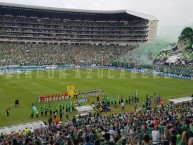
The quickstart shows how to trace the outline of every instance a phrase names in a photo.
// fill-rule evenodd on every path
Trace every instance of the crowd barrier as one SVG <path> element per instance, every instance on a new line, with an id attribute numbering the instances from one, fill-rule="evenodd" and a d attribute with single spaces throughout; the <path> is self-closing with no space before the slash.
<path id="1" fill-rule="evenodd" d="M 45 66 L 28 66 L 24 67 L 14 67 L 8 68 L 10 67 L 4 67 L 0 68 L 0 73 L 17 73 L 29 71 L 33 71 L 48 70 L 60 70 L 73 69 L 86 68 L 84 69 L 98 68 L 115 69 L 119 70 L 123 70 L 132 72 L 137 73 L 149 74 L 162 76 L 167 77 L 178 78 L 182 79 L 193 80 L 193 77 L 189 76 L 185 76 L 176 74 L 172 74 L 168 73 L 153 71 L 154 70 L 140 69 L 123 68 L 119 67 L 105 66 L 49 66 L 51 67 Z"/>

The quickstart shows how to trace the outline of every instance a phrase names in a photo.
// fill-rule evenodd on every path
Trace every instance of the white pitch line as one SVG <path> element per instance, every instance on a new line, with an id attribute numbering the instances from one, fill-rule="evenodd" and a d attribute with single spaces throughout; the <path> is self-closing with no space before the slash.
<path id="1" fill-rule="evenodd" d="M 40 88 L 46 88 L 46 89 L 56 92 L 57 93 L 59 92 L 55 90 L 45 86 L 39 84 L 28 80 L 27 81 L 37 86 L 40 86 Z"/>

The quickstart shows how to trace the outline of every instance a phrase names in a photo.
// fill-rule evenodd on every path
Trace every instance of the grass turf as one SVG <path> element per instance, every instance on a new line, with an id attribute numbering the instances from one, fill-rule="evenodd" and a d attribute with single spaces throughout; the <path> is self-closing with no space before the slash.
<path id="1" fill-rule="evenodd" d="M 152 95 L 156 94 L 160 94 L 164 100 L 165 104 L 169 98 L 189 96 L 193 93 L 193 81 L 180 79 L 168 78 L 144 74 L 139 74 L 133 73 L 126 71 L 107 69 L 75 69 L 71 70 L 47 71 L 37 71 L 27 72 L 15 74 L 1 74 L 0 77 L 0 126 L 4 126 L 27 122 L 33 121 L 37 119 L 31 119 L 30 116 L 32 107 L 32 103 L 37 103 L 37 96 L 51 94 L 62 93 L 66 92 L 66 87 L 71 85 L 75 85 L 75 90 L 80 91 L 86 91 L 96 89 L 103 89 L 106 96 L 110 97 L 114 95 L 116 99 L 118 95 L 122 95 L 124 97 L 134 94 L 135 90 L 137 90 L 140 102 L 141 103 L 145 98 L 146 94 Z M 130 112 L 134 111 L 134 104 L 125 105 L 125 111 Z M 121 107 L 119 106 L 116 108 L 112 107 L 113 109 L 113 113 L 117 113 L 121 112 Z M 15 108 L 14 103 L 15 99 L 19 99 L 20 103 L 19 108 Z M 10 116 L 7 118 L 5 109 L 10 108 Z M 48 121 L 48 117 L 40 117 L 37 120 Z M 61 101 L 60 104 L 63 105 L 70 101 Z M 58 102 L 52 102 L 51 106 L 58 105 Z M 70 118 L 77 113 L 78 112 L 70 113 Z M 90 98 L 96 102 L 96 97 L 90 97 Z M 44 105 L 49 106 L 46 102 Z M 40 108 L 40 104 L 36 105 Z M 91 104 L 89 102 L 84 104 Z M 62 116 L 65 118 L 65 115 Z"/>

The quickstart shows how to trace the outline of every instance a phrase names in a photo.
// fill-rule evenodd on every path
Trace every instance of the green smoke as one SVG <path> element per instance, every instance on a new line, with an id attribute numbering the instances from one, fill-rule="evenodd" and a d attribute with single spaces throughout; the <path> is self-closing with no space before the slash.
<path id="1" fill-rule="evenodd" d="M 153 64 L 153 59 L 156 54 L 160 51 L 167 48 L 172 48 L 172 47 L 168 41 L 164 39 L 160 38 L 158 38 L 150 42 L 148 42 L 143 44 L 131 51 L 126 54 L 118 59 L 117 61 L 121 62 L 134 63 L 138 65 L 149 65 Z"/>
<path id="2" fill-rule="evenodd" d="M 168 49 L 172 48 L 172 45 L 171 47 L 170 43 L 163 39 L 158 39 L 154 40 L 154 41 L 143 44 L 139 47 L 133 50 L 133 59 L 138 58 L 139 65 L 149 65 L 153 63 L 153 60 L 156 54 L 162 50 L 167 48 Z"/>
<path id="3" fill-rule="evenodd" d="M 126 54 L 122 56 L 118 59 L 115 61 L 120 62 L 126 64 L 134 64 L 134 66 L 145 65 L 152 65 L 154 59 L 159 61 L 160 60 L 158 59 L 163 60 L 163 58 L 167 59 L 168 57 L 169 56 L 177 52 L 176 50 L 178 50 L 178 54 L 180 51 L 183 59 L 183 60 L 188 61 L 188 62 L 192 60 L 193 54 L 193 47 L 192 49 L 193 41 L 193 31 L 191 27 L 185 27 L 179 35 L 178 40 L 177 39 L 176 43 L 171 43 L 172 41 L 170 37 L 166 36 L 165 35 L 162 39 L 161 37 L 154 40 L 153 41 L 142 44 L 138 47 L 130 51 Z M 164 50 L 164 51 L 161 50 L 165 49 Z"/>

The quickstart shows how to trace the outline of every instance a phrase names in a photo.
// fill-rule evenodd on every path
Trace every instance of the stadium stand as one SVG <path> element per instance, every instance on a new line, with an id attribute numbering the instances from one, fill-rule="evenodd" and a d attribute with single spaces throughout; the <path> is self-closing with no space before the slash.
<path id="1" fill-rule="evenodd" d="M 126 10 L 114 11 L 99 11 L 77 10 L 54 8 L 50 8 L 34 6 L 14 4 L 4 3 L 0 3 L 0 9 L 1 13 L 0 18 L 0 66 L 15 65 L 67 65 L 71 64 L 80 65 L 111 65 L 111 62 L 140 44 L 151 40 L 155 38 L 158 20 L 153 16 Z"/>
<path id="2" fill-rule="evenodd" d="M 175 66 L 187 68 L 192 68 L 193 64 L 192 65 L 193 57 L 193 53 L 192 42 L 193 44 L 192 35 L 192 28 L 188 27 L 187 27 L 183 29 L 180 36 L 179 35 L 178 41 L 174 47 L 173 48 L 165 49 L 161 51 L 156 55 L 154 60 L 154 64 L 163 65 Z"/>
<path id="3" fill-rule="evenodd" d="M 0 66 L 15 65 L 19 65 L 23 66 L 32 65 L 65 65 L 69 64 L 86 65 L 111 65 L 112 60 L 116 59 L 142 43 L 150 41 L 156 37 L 157 21 L 155 17 L 127 10 L 113 11 L 100 11 L 78 10 L 55 8 L 48 8 L 35 6 L 12 4 L 4 3 L 0 3 L 0 9 L 1 13 L 0 18 Z M 144 107 L 143 112 L 136 109 L 134 113 L 106 114 L 102 116 L 98 111 L 93 114 L 75 117 L 64 124 L 49 117 L 49 126 L 46 122 L 44 126 L 31 130 L 30 129 L 31 124 L 22 125 L 22 128 L 16 131 L 11 128 L 3 128 L 0 137 L 0 144 L 26 145 L 43 144 L 58 145 L 74 145 L 93 144 L 97 145 L 114 144 L 122 145 L 129 144 L 170 144 L 187 144 L 189 138 L 189 144 L 193 145 L 193 127 L 192 112 L 191 108 L 192 104 L 188 102 L 189 103 L 160 105 L 153 107 Z M 192 55 L 188 52 L 183 54 L 183 57 L 188 60 Z M 7 129 L 8 133 L 3 132 Z"/>
<path id="4" fill-rule="evenodd" d="M 54 44 L 45 44 L 23 43 L 17 43 L 3 42 L 1 43 L 0 44 L 0 66 L 15 65 L 19 65 L 23 66 L 30 65 L 67 65 L 71 64 L 80 65 L 111 65 L 111 62 L 115 59 L 127 52 L 131 50 L 134 47 L 128 46 L 106 46 L 100 45 L 102 46 L 95 45 L 85 44 L 87 45 Z"/>
<path id="5" fill-rule="evenodd" d="M 182 144 L 187 144 L 189 138 L 189 145 L 192 145 L 191 141 L 193 136 L 193 131 L 192 108 L 191 110 L 192 102 L 181 102 L 183 103 L 174 104 L 158 105 L 152 108 L 146 107 L 142 110 L 134 113 L 125 113 L 106 115 L 101 116 L 99 112 L 96 112 L 93 114 L 75 117 L 64 124 L 61 122 L 56 123 L 55 120 L 49 118 L 50 125 L 46 124 L 32 131 L 28 128 L 23 129 L 18 132 L 7 133 L 1 133 L 0 138 L 0 143 L 5 145 L 10 144 L 15 144 L 13 145 L 22 144 L 44 144 L 55 145 L 59 144 L 76 145 L 81 145 L 89 143 L 97 145 L 110 144 L 124 145 L 129 144 L 144 144 L 148 141 L 148 144 L 171 144 L 172 142 L 177 145 Z"/>
<path id="6" fill-rule="evenodd" d="M 143 43 L 155 38 L 156 34 L 157 24 L 158 20 L 153 16 L 126 10 L 114 11 L 100 11 L 78 10 L 65 9 L 40 7 L 36 6 L 20 5 L 16 4 L 0 3 L 0 9 L 1 13 L 0 18 L 0 29 L 1 33 L 0 37 L 0 41 L 5 42 L 44 43 L 48 44 L 52 43 L 57 44 L 88 44 L 117 45 L 126 45 L 135 46 L 141 43 Z"/>

